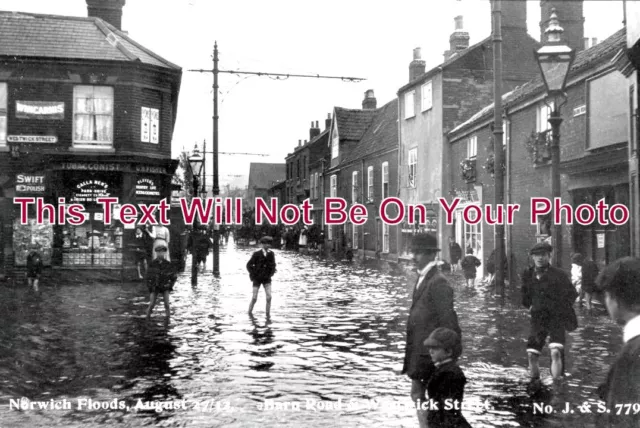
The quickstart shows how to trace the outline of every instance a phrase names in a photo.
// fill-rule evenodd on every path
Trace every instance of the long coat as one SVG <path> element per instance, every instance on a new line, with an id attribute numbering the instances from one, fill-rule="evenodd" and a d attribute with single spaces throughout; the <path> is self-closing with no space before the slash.
<path id="1" fill-rule="evenodd" d="M 600 426 L 621 427 L 632 427 L 636 428 L 640 427 L 640 413 L 634 414 L 634 403 L 640 403 L 640 335 L 630 340 L 624 345 L 620 354 L 612 366 L 607 377 L 606 383 L 600 387 L 600 393 L 601 397 L 606 403 L 607 408 L 612 411 L 606 415 L 608 424 L 599 423 Z M 626 405 L 628 404 L 632 405 L 630 409 Z"/>
<path id="2" fill-rule="evenodd" d="M 449 328 L 460 335 L 460 329 L 457 316 L 453 306 L 453 291 L 446 278 L 439 273 L 437 267 L 433 267 L 424 278 L 419 288 L 414 288 L 412 303 L 407 324 L 407 339 L 403 369 L 402 373 L 406 373 L 410 378 L 427 382 L 436 369 L 427 350 L 423 343 L 436 328 L 443 327 Z"/>
<path id="3" fill-rule="evenodd" d="M 445 409 L 447 400 L 456 400 L 461 406 L 463 402 L 464 388 L 466 382 L 466 378 L 458 365 L 453 362 L 448 362 L 443 364 L 435 370 L 427 386 L 428 397 L 438 405 L 438 410 L 429 410 L 427 417 L 428 427 L 451 428 L 471 428 L 471 426 L 462 414 L 460 409 Z"/>
<path id="4" fill-rule="evenodd" d="M 251 281 L 265 284 L 271 282 L 271 278 L 274 274 L 276 270 L 276 266 L 275 257 L 273 251 L 267 249 L 267 253 L 266 257 L 262 249 L 254 252 L 246 267 L 249 273 Z"/>

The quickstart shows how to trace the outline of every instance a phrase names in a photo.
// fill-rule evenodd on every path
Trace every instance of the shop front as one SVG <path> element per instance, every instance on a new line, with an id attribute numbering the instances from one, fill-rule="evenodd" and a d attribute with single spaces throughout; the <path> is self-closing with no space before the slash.
<path id="1" fill-rule="evenodd" d="M 464 214 L 465 208 L 471 205 L 475 205 L 481 208 L 482 198 L 482 186 L 478 185 L 471 190 L 457 190 L 454 195 L 455 199 L 459 197 L 460 201 L 454 213 L 454 223 L 453 228 L 455 241 L 462 247 L 463 257 L 470 247 L 472 254 L 483 262 L 477 270 L 477 277 L 482 278 L 485 274 L 483 230 L 483 221 L 476 222 L 474 218 L 470 218 L 471 221 L 465 221 Z M 475 210 L 469 210 L 470 215 L 474 215 Z"/>

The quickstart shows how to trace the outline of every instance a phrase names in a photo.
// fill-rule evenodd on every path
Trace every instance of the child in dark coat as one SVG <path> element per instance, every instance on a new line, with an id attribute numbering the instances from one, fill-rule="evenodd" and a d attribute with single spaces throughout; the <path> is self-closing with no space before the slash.
<path id="1" fill-rule="evenodd" d="M 27 268 L 27 279 L 29 287 L 33 287 L 34 291 L 38 291 L 39 282 L 41 274 L 43 267 L 43 263 L 41 254 L 37 251 L 38 245 L 34 243 L 30 245 L 30 250 L 27 256 L 26 264 Z"/>
<path id="2" fill-rule="evenodd" d="M 173 290 L 173 286 L 177 278 L 172 266 L 171 262 L 166 259 L 167 250 L 167 246 L 163 244 L 156 247 L 157 258 L 150 263 L 147 278 L 147 284 L 150 294 L 150 301 L 146 316 L 148 320 L 156 303 L 158 294 L 162 294 L 164 302 L 166 320 L 168 321 L 170 317 L 170 311 L 169 292 Z"/>
<path id="3" fill-rule="evenodd" d="M 479 259 L 473 255 L 473 249 L 469 247 L 466 251 L 467 255 L 463 258 L 461 264 L 468 287 L 473 287 L 475 282 L 477 271 L 477 267 L 481 265 L 481 263 Z"/>
<path id="4" fill-rule="evenodd" d="M 437 410 L 427 410 L 427 422 L 429 427 L 448 428 L 464 428 L 471 427 L 464 417 L 461 412 L 466 380 L 463 372 L 457 364 L 457 360 L 461 354 L 462 349 L 460 336 L 453 330 L 441 327 L 433 331 L 424 342 L 424 346 L 428 348 L 430 356 L 436 367 L 435 371 L 428 382 L 427 386 L 428 398 L 437 406 Z"/>

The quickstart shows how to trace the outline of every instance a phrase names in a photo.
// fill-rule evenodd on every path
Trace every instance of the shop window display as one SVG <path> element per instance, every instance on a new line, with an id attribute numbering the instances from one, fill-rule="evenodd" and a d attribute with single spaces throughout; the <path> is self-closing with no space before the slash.
<path id="1" fill-rule="evenodd" d="M 79 226 L 65 225 L 62 230 L 63 237 L 62 242 L 62 262 L 63 266 L 96 266 L 113 267 L 122 265 L 122 244 L 123 228 L 119 223 L 115 224 L 107 225 L 99 221 L 92 220 L 92 221 Z"/>
<path id="2" fill-rule="evenodd" d="M 26 261 L 30 248 L 30 244 L 36 244 L 36 250 L 42 255 L 43 265 L 47 266 L 51 266 L 53 243 L 53 225 L 48 223 L 38 225 L 35 219 L 30 219 L 27 224 L 20 224 L 20 219 L 16 218 L 13 227 L 13 249 L 15 257 L 15 266 L 26 266 Z"/>

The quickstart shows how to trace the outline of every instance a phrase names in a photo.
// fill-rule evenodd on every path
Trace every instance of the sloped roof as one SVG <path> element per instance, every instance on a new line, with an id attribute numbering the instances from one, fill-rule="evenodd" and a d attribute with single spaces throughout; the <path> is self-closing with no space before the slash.
<path id="1" fill-rule="evenodd" d="M 249 189 L 256 188 L 267 189 L 272 187 L 277 182 L 284 180 L 286 177 L 286 164 L 282 163 L 251 163 L 248 182 Z"/>
<path id="2" fill-rule="evenodd" d="M 376 113 L 376 110 L 370 109 L 347 109 L 339 107 L 334 107 L 334 118 L 337 122 L 338 130 L 338 134 L 341 140 L 360 140 L 364 134 Z"/>
<path id="3" fill-rule="evenodd" d="M 600 43 L 588 49 L 578 52 L 571 67 L 567 80 L 588 68 L 594 65 L 602 62 L 614 56 L 622 49 L 626 46 L 626 31 L 624 27 Z M 502 96 L 503 106 L 505 108 L 511 107 L 524 99 L 545 91 L 545 87 L 541 76 L 537 75 L 535 78 L 507 93 Z M 471 125 L 488 116 L 493 114 L 494 106 L 493 102 L 475 114 L 467 120 L 450 131 L 449 136 Z"/>
<path id="4" fill-rule="evenodd" d="M 0 56 L 102 60 L 136 62 L 180 71 L 180 67 L 166 60 L 135 42 L 124 33 L 102 19 L 94 17 L 75 17 L 15 12 L 0 11 Z"/>
<path id="5" fill-rule="evenodd" d="M 376 114 L 362 138 L 354 148 L 348 154 L 343 163 L 351 162 L 365 157 L 366 156 L 386 149 L 398 147 L 398 101 L 397 98 L 376 110 Z"/>

